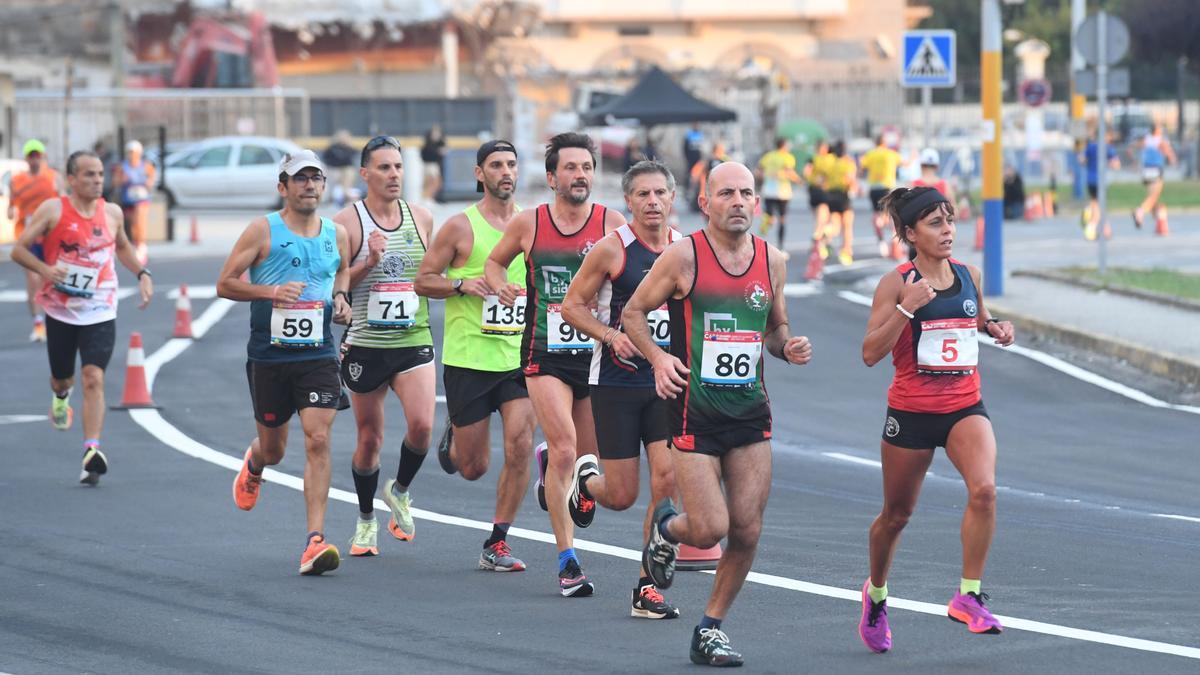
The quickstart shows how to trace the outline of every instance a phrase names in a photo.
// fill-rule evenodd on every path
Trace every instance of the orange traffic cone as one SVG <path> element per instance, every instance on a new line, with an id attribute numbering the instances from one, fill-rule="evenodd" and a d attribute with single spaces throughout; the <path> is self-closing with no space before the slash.
<path id="1" fill-rule="evenodd" d="M 975 224 L 975 230 L 974 251 L 982 251 L 984 244 L 985 232 L 984 219 L 982 216 L 977 216 Z"/>
<path id="2" fill-rule="evenodd" d="M 676 559 L 676 570 L 691 571 L 715 570 L 722 554 L 722 549 L 719 543 L 707 549 L 701 549 L 681 543 Z"/>
<path id="3" fill-rule="evenodd" d="M 806 281 L 811 281 L 820 280 L 823 276 L 823 261 L 820 254 L 820 243 L 814 240 L 813 245 L 807 263 L 804 277 Z"/>
<path id="4" fill-rule="evenodd" d="M 891 257 L 893 260 L 900 261 L 907 259 L 907 256 L 903 246 L 898 237 L 893 237 L 891 248 Z"/>
<path id="5" fill-rule="evenodd" d="M 190 244 L 199 244 L 200 242 L 197 216 L 193 214 L 191 218 L 190 229 Z"/>
<path id="6" fill-rule="evenodd" d="M 1044 215 L 1047 217 L 1052 217 L 1056 214 L 1055 195 L 1054 190 L 1048 190 L 1043 193 L 1043 205 Z"/>
<path id="7" fill-rule="evenodd" d="M 157 408 L 151 398 L 146 379 L 144 363 L 145 359 L 141 334 L 137 332 L 132 332 L 130 340 L 130 344 L 127 359 L 127 367 L 124 391 L 121 404 L 111 408 L 116 409 Z"/>
<path id="8" fill-rule="evenodd" d="M 182 284 L 179 290 L 179 296 L 176 303 L 176 311 L 173 338 L 194 338 L 192 327 L 191 304 L 188 296 L 186 284 Z"/>
<path id="9" fill-rule="evenodd" d="M 1156 223 L 1155 234 L 1158 236 L 1169 236 L 1169 230 L 1166 210 L 1164 206 L 1156 216 Z"/>
<path id="10" fill-rule="evenodd" d="M 1026 200 L 1024 217 L 1025 215 L 1025 220 L 1034 220 L 1042 218 L 1044 214 L 1042 199 L 1040 193 L 1036 193 L 1028 196 Z"/>

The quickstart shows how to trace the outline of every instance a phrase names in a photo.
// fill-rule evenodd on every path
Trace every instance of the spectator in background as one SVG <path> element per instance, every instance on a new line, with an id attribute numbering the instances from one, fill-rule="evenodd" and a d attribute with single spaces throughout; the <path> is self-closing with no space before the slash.
<path id="1" fill-rule="evenodd" d="M 1011 164 L 1005 164 L 1003 179 L 1003 217 L 1007 220 L 1021 219 L 1024 213 L 1025 193 L 1022 177 Z"/>
<path id="2" fill-rule="evenodd" d="M 130 140 L 125 147 L 126 157 L 124 162 L 117 164 L 113 179 L 114 188 L 118 190 L 119 202 L 124 214 L 124 220 L 127 237 L 134 247 L 139 262 L 144 266 L 148 257 L 146 238 L 146 230 L 152 191 L 155 183 L 156 171 L 154 165 L 143 159 L 143 145 L 138 140 Z"/>
<path id="3" fill-rule="evenodd" d="M 703 158 L 692 167 L 689 173 L 694 187 L 693 194 L 689 199 L 690 205 L 693 212 L 700 212 L 698 197 L 704 190 L 708 176 L 712 169 L 722 163 L 731 159 L 723 141 L 717 140 L 713 146 L 712 151 L 708 157 Z"/>
<path id="4" fill-rule="evenodd" d="M 347 130 L 339 130 L 332 138 L 330 144 L 323 154 L 322 160 L 330 173 L 333 201 L 340 209 L 349 199 L 349 192 L 353 187 L 356 174 L 356 165 L 359 153 L 351 144 L 352 138 Z"/>
<path id="5" fill-rule="evenodd" d="M 119 196 L 114 195 L 114 178 L 120 158 L 109 146 L 109 136 L 98 138 L 93 146 L 93 150 L 101 162 L 105 170 L 103 190 L 103 194 L 108 201 L 119 202 Z"/>
<path id="6" fill-rule="evenodd" d="M 704 135 L 698 124 L 692 124 L 692 128 L 683 136 L 683 155 L 685 163 L 689 170 L 685 175 L 685 188 L 690 188 L 692 184 L 692 177 L 691 170 L 701 159 L 703 154 L 704 140 Z"/>
<path id="7" fill-rule="evenodd" d="M 626 146 L 623 164 L 623 171 L 628 171 L 631 167 L 640 162 L 651 159 L 646 151 L 643 150 L 640 143 L 635 135 L 629 139 Z"/>
<path id="8" fill-rule="evenodd" d="M 434 124 L 426 134 L 421 150 L 421 158 L 424 166 L 423 197 L 426 202 L 432 202 L 442 185 L 442 164 L 446 149 L 446 143 L 440 125 Z"/>

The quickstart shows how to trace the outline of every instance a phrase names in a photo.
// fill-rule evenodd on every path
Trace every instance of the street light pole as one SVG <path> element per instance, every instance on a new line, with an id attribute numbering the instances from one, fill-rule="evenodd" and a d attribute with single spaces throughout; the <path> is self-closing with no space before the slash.
<path id="1" fill-rule="evenodd" d="M 999 0 L 981 0 L 981 99 L 983 123 L 982 170 L 982 189 L 984 224 L 985 228 L 983 275 L 985 292 L 993 297 L 1003 295 L 1004 277 L 1003 250 L 1003 212 L 1001 86 L 1002 65 L 1001 18 Z"/>

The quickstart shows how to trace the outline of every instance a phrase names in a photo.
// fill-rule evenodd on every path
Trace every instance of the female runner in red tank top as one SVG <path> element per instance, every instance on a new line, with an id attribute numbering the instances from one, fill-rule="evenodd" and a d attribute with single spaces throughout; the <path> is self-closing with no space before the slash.
<path id="1" fill-rule="evenodd" d="M 955 234 L 954 209 L 941 192 L 933 187 L 898 188 L 884 198 L 882 205 L 893 221 L 897 236 L 909 246 L 911 259 L 883 277 L 877 286 L 863 346 L 863 361 L 871 367 L 891 352 L 895 373 L 888 395 L 888 411 L 881 444 L 884 496 L 883 508 L 869 531 L 870 577 L 863 585 L 860 636 L 871 651 L 886 652 L 893 644 L 886 611 L 887 575 L 901 533 L 915 507 L 922 482 L 938 446 L 943 447 L 967 486 L 968 498 L 961 529 L 963 556 L 961 585 L 948 605 L 948 617 L 965 624 L 972 633 L 1001 633 L 1002 625 L 988 612 L 980 584 L 995 524 L 995 482 L 996 440 L 980 396 L 977 331 L 984 331 L 1001 347 L 1015 342 L 1012 324 L 991 318 L 980 294 L 980 271 L 951 258 Z"/>

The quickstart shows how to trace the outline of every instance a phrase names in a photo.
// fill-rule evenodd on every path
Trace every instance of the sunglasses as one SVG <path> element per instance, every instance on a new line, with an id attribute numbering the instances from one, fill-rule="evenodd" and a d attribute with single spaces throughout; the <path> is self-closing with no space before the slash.
<path id="1" fill-rule="evenodd" d="M 362 150 L 360 160 L 360 165 L 364 167 L 367 166 L 370 154 L 376 150 L 383 147 L 391 147 L 401 151 L 401 146 L 398 140 L 391 136 L 381 135 L 372 138 L 365 144 Z"/>

